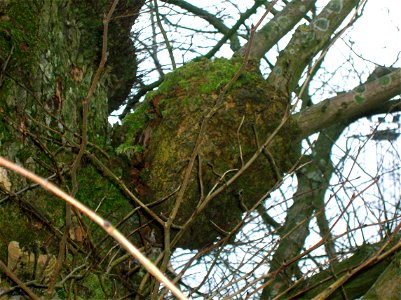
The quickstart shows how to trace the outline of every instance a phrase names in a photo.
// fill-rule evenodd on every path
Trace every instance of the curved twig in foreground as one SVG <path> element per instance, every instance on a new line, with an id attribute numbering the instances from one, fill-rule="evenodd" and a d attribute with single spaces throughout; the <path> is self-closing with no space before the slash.
<path id="1" fill-rule="evenodd" d="M 111 236 L 117 241 L 134 257 L 145 267 L 148 272 L 161 282 L 180 300 L 186 300 L 188 299 L 165 275 L 145 256 L 123 235 L 113 226 L 109 222 L 98 215 L 92 210 L 74 198 L 64 192 L 53 184 L 31 172 L 0 156 L 0 166 L 4 167 L 13 171 L 39 184 L 44 188 L 65 201 L 72 206 L 79 210 L 86 215 L 100 226 Z"/>

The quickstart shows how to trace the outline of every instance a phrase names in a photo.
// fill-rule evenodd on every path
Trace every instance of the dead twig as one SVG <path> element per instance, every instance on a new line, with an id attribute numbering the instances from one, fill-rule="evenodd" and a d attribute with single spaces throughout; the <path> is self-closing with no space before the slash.
<path id="1" fill-rule="evenodd" d="M 33 293 L 24 282 L 21 281 L 12 271 L 8 269 L 6 265 L 0 259 L 0 270 L 18 285 L 31 299 L 36 300 L 40 300 L 40 298 Z"/>
<path id="2" fill-rule="evenodd" d="M 67 203 L 86 215 L 101 227 L 118 242 L 134 257 L 142 264 L 149 273 L 153 275 L 156 279 L 164 284 L 178 299 L 187 300 L 187 298 L 164 274 L 145 256 L 123 235 L 108 221 L 101 217 L 92 210 L 80 202 L 63 191 L 53 184 L 31 172 L 0 156 L 0 166 L 4 167 L 13 171 L 41 185 L 45 189 L 62 199 Z"/>

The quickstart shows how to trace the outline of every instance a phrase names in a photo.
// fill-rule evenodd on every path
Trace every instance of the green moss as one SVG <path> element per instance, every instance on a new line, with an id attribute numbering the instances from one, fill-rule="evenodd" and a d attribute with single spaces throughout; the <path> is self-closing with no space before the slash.
<path id="1" fill-rule="evenodd" d="M 132 209 L 132 206 L 129 201 L 121 192 L 117 187 L 101 174 L 93 166 L 86 166 L 81 169 L 78 175 L 79 186 L 79 190 L 76 198 L 91 209 L 96 211 L 99 215 L 108 220 L 114 225 L 121 221 Z M 97 224 L 89 220 L 87 223 L 95 239 L 104 237 L 105 233 L 101 230 Z M 130 228 L 135 228 L 137 220 L 136 217 L 131 217 L 127 222 L 126 226 L 120 229 L 125 233 L 129 232 Z M 113 172 L 118 176 L 122 176 L 118 169 L 113 168 Z"/>
<path id="2" fill-rule="evenodd" d="M 0 108 L 0 146 L 1 146 L 5 145 L 3 144 L 11 140 L 13 140 L 12 130 L 9 128 L 7 122 L 4 122 L 4 121 L 1 116 L 2 116 L 2 113 Z M 4 152 L 3 155 L 5 154 Z"/>
<path id="3" fill-rule="evenodd" d="M 221 58 L 213 61 L 206 59 L 189 63 L 171 73 L 166 75 L 165 79 L 158 89 L 148 94 L 145 100 L 133 113 L 126 116 L 123 123 L 128 128 L 125 142 L 117 148 L 117 153 L 123 153 L 132 154 L 132 151 L 143 150 L 135 144 L 136 135 L 144 129 L 150 120 L 156 117 L 151 104 L 152 99 L 162 96 L 158 106 L 163 117 L 167 118 L 171 116 L 180 116 L 176 106 L 169 105 L 171 98 L 175 98 L 177 94 L 182 96 L 181 101 L 182 105 L 186 106 L 188 110 L 193 112 L 201 108 L 202 104 L 202 99 L 196 95 L 203 94 L 212 94 L 226 85 L 241 67 L 241 62 L 238 60 L 229 60 Z M 243 84 L 250 83 L 258 76 L 254 74 L 245 72 L 241 77 L 241 79 L 235 83 L 233 88 L 236 88 Z M 177 124 L 171 124 L 172 127 Z"/>
<path id="4" fill-rule="evenodd" d="M 267 139 L 281 121 L 288 106 L 288 98 L 268 85 L 259 72 L 247 68 L 226 93 L 222 95 L 222 88 L 233 79 L 241 66 L 241 60 L 217 59 L 213 61 L 204 59 L 199 61 L 190 63 L 168 75 L 158 90 L 149 94 L 140 108 L 129 117 L 132 133 L 128 135 L 128 142 L 141 143 L 145 134 L 150 142 L 141 145 L 145 148 L 140 162 L 136 165 L 147 189 L 141 197 L 146 204 L 164 198 L 179 187 L 199 134 L 202 122 L 217 102 L 219 105 L 212 117 L 208 121 L 199 152 L 201 163 L 197 162 L 188 184 L 184 200 L 177 215 L 176 224 L 182 224 L 189 218 L 200 200 L 199 181 L 198 174 L 202 173 L 202 186 L 206 194 L 232 177 L 241 166 L 239 146 L 242 147 L 243 160 L 247 161 Z M 200 248 L 214 241 L 220 235 L 209 221 L 212 221 L 224 230 L 229 231 L 239 222 L 243 213 L 243 206 L 239 200 L 250 209 L 257 202 L 293 164 L 298 153 L 293 143 L 298 132 L 296 124 L 289 120 L 269 145 L 269 150 L 274 156 L 274 168 L 271 159 L 261 155 L 253 165 L 234 183 L 208 205 L 185 234 L 177 246 L 181 247 Z M 157 212 L 167 217 L 174 204 L 175 195 L 153 208 Z M 193 235 L 197 236 L 196 245 L 193 239 Z"/>
<path id="5" fill-rule="evenodd" d="M 128 132 L 129 136 L 127 137 L 131 138 L 134 137 L 136 133 L 140 130 L 144 129 L 146 122 L 152 117 L 148 114 L 148 110 L 147 103 L 143 103 L 145 104 L 139 106 L 132 114 L 128 114 L 125 118 L 123 122 L 123 124 L 129 124 L 130 131 Z"/>
<path id="6" fill-rule="evenodd" d="M 165 80 L 157 91 L 149 95 L 149 98 L 159 94 L 168 95 L 174 93 L 175 90 L 180 89 L 186 91 L 190 91 L 194 94 L 197 93 L 208 94 L 220 89 L 227 84 L 240 68 L 242 62 L 239 60 L 228 60 L 223 58 L 219 58 L 212 61 L 208 59 L 202 59 L 198 61 L 191 62 L 171 73 L 167 75 Z M 250 72 L 245 72 L 242 76 L 242 80 L 235 83 L 234 87 L 253 80 L 258 76 Z"/>
<path id="7" fill-rule="evenodd" d="M 40 230 L 32 227 L 37 226 L 45 226 L 45 224 L 39 222 L 36 215 L 32 211 L 32 215 L 28 215 L 22 211 L 20 205 L 16 205 L 16 203 L 10 202 L 2 205 L 0 208 L 0 239 L 1 251 L 4 255 L 7 245 L 12 241 L 18 241 L 22 247 L 26 247 L 27 249 L 31 249 L 37 246 L 38 241 L 43 241 L 47 239 L 49 235 L 47 230 Z M 40 209 L 35 211 L 43 215 Z M 47 244 L 49 250 L 56 250 L 51 248 Z M 25 204 L 24 208 L 28 208 Z M 37 201 L 35 198 L 35 205 Z"/>
<path id="8" fill-rule="evenodd" d="M 111 222 L 120 220 L 131 208 L 131 206 L 126 199 L 116 187 L 105 178 L 94 168 L 90 166 L 87 166 L 81 170 L 78 177 L 79 183 L 79 190 L 77 197 L 79 200 L 92 209 L 96 209 L 101 201 L 102 201 L 101 205 L 98 211 L 101 215 L 107 218 Z M 116 174 L 118 177 L 118 170 L 113 170 Z"/>
<path id="9" fill-rule="evenodd" d="M 34 6 L 27 1 L 10 1 L 10 3 L 4 7 L 0 19 L 0 49 L 3 49 L 0 53 L 0 58 L 3 62 L 10 58 L 7 68 L 8 73 L 16 72 L 20 73 L 24 73 L 26 78 L 38 61 L 39 56 L 38 55 L 39 50 L 44 48 L 44 46 L 38 38 L 38 15 L 39 15 Z"/>
<path id="10" fill-rule="evenodd" d="M 127 130 L 125 142 L 120 145 L 116 148 L 116 154 L 127 154 L 129 157 L 135 153 L 139 153 L 143 151 L 142 145 L 138 145 L 135 141 L 138 134 L 143 130 L 144 130 L 147 124 L 153 117 L 152 113 L 149 110 L 149 106 L 148 102 L 145 102 L 138 106 L 133 113 L 129 114 L 125 117 L 123 121 L 123 125 Z"/>
<path id="11" fill-rule="evenodd" d="M 82 283 L 84 287 L 88 290 L 87 291 L 86 299 L 105 299 L 111 296 L 105 294 L 105 292 L 112 292 L 112 287 L 111 280 L 107 280 L 103 281 L 104 286 L 103 287 L 104 288 L 108 290 L 103 292 L 101 279 L 100 279 L 99 275 L 92 273 L 85 277 L 85 278 Z"/>
<path id="12" fill-rule="evenodd" d="M 92 5 L 89 1 L 71 1 L 73 2 L 71 6 L 72 14 L 74 16 L 77 23 L 76 26 L 86 30 L 80 30 L 81 35 L 79 38 L 79 47 L 81 58 L 81 60 L 90 60 L 94 58 L 100 58 L 101 44 L 101 39 L 103 27 L 101 15 L 107 8 L 106 1 L 97 1 L 96 5 Z"/>

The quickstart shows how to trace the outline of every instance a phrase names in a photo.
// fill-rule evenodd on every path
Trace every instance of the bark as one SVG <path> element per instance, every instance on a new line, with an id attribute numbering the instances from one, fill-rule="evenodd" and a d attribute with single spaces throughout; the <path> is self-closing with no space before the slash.
<path id="1" fill-rule="evenodd" d="M 298 123 L 301 130 L 301 137 L 305 137 L 326 127 L 334 122 L 344 122 L 349 124 L 360 118 L 370 116 L 374 114 L 390 112 L 395 110 L 399 110 L 397 101 L 389 101 L 394 97 L 401 93 L 401 69 L 396 69 L 390 73 L 379 78 L 371 82 L 367 82 L 355 88 L 354 90 L 323 101 L 294 115 L 294 118 L 298 120 Z"/>
<path id="2" fill-rule="evenodd" d="M 332 265 L 335 265 L 335 250 L 324 209 L 324 197 L 333 171 L 333 167 L 330 158 L 331 150 L 334 144 L 344 129 L 344 125 L 338 124 L 322 131 L 312 149 L 313 155 L 305 157 L 305 161 L 309 164 L 297 171 L 298 185 L 297 190 L 293 197 L 294 204 L 288 209 L 285 224 L 278 232 L 281 238 L 280 243 L 271 260 L 269 273 L 274 274 L 271 279 L 270 275 L 265 282 L 269 283 L 263 291 L 261 299 L 269 299 L 275 297 L 290 287 L 293 283 L 292 279 L 295 274 L 299 273 L 296 259 L 303 249 L 306 237 L 309 235 L 309 224 L 311 219 L 316 216 L 319 226 L 321 236 L 325 242 L 326 252 L 329 258 L 333 260 Z"/>
<path id="3" fill-rule="evenodd" d="M 369 266 L 365 268 L 355 276 L 350 279 L 347 283 L 343 285 L 343 289 L 338 289 L 330 297 L 330 299 L 344 299 L 345 296 L 349 299 L 356 299 L 365 295 L 366 299 L 393 299 L 381 296 L 375 297 L 375 293 L 383 287 L 383 284 L 387 285 L 388 290 L 386 290 L 387 295 L 400 295 L 395 293 L 398 287 L 396 282 L 400 279 L 396 277 L 391 278 L 387 277 L 388 281 L 384 282 L 383 279 L 397 268 L 397 261 L 400 254 L 394 255 L 392 255 L 377 261 L 374 265 Z M 384 243 L 380 242 L 376 244 L 367 244 L 359 246 L 357 250 L 351 256 L 332 267 L 320 272 L 312 277 L 306 279 L 302 279 L 291 289 L 285 294 L 284 298 L 289 299 L 311 299 L 325 290 L 339 278 L 357 266 L 362 264 L 376 253 Z"/>
<path id="4" fill-rule="evenodd" d="M 261 59 L 271 48 L 275 46 L 280 39 L 286 35 L 289 31 L 293 29 L 296 24 L 304 18 L 306 13 L 313 7 L 315 1 L 311 0 L 303 1 L 299 0 L 295 0 L 286 5 L 284 9 L 274 15 L 273 19 L 260 29 L 256 34 L 249 54 L 251 59 Z M 242 48 L 242 52 L 245 52 L 249 44 L 247 43 Z"/>
<path id="5" fill-rule="evenodd" d="M 398 299 L 401 294 L 401 289 L 400 260 L 400 256 L 398 253 L 391 262 L 381 274 L 375 282 L 363 297 L 362 299 L 394 299 Z"/>
<path id="6" fill-rule="evenodd" d="M 109 154 L 99 149 L 110 144 L 110 130 L 107 120 L 109 111 L 120 105 L 126 97 L 135 78 L 136 63 L 133 44 L 130 38 L 130 29 L 143 2 L 131 4 L 121 3 L 117 8 L 116 15 L 131 13 L 131 17 L 112 20 L 108 37 L 109 63 L 97 83 L 93 96 L 87 96 L 102 54 L 103 16 L 111 7 L 110 1 L 85 1 L 62 0 L 58 1 L 8 1 L 0 3 L 0 154 L 60 185 L 63 189 L 71 191 L 71 167 L 81 143 L 82 107 L 84 97 L 89 102 L 87 135 L 90 141 L 86 151 L 98 157 L 110 168 L 112 164 Z M 71 229 L 65 233 L 65 205 L 53 196 L 12 173 L 2 169 L 2 186 L 0 200 L 0 257 L 10 264 L 12 255 L 19 251 L 22 263 L 17 263 L 12 271 L 23 281 L 34 279 L 46 286 L 58 273 L 54 263 L 61 249 L 66 247 L 65 255 L 59 255 L 59 262 L 66 265 L 60 270 L 63 278 L 79 265 L 92 269 L 92 273 L 82 273 L 82 285 L 92 288 L 80 288 L 78 294 L 84 298 L 93 297 L 103 298 L 113 290 L 109 275 L 104 277 L 101 282 L 95 274 L 101 269 L 96 266 L 103 258 L 112 241 L 101 242 L 106 235 L 78 214 L 73 214 Z M 94 209 L 99 205 L 99 212 L 115 223 L 121 220 L 131 208 L 129 201 L 118 188 L 102 175 L 102 171 L 85 159 L 81 165 L 78 176 L 79 191 L 76 197 Z M 58 285 L 60 278 L 55 278 L 58 295 L 71 293 L 71 287 Z M 129 218 L 126 223 L 137 226 L 137 219 Z M 90 260 L 84 259 L 88 250 L 93 253 Z M 68 242 L 65 246 L 59 242 L 68 235 Z M 42 295 L 46 294 L 46 288 L 35 291 Z M 110 274 L 120 274 L 122 272 L 113 270 Z M 122 288 L 119 295 L 124 295 L 126 290 Z M 17 242 L 18 248 L 9 248 Z M 118 164 L 114 164 L 114 168 L 117 172 Z"/>
<path id="7" fill-rule="evenodd" d="M 124 125 L 111 131 L 107 123 L 107 115 L 124 102 L 136 77 L 135 49 L 130 38 L 130 29 L 144 1 L 128 1 L 119 4 L 108 35 L 109 58 L 105 70 L 97 83 L 94 95 L 88 98 L 89 114 L 82 113 L 83 99 L 87 96 L 102 53 L 103 16 L 110 6 L 109 1 L 9 1 L 0 4 L 0 143 L 0 154 L 57 183 L 66 190 L 74 190 L 71 168 L 82 143 L 82 125 L 85 118 L 89 120 L 88 134 L 89 142 L 79 169 L 77 198 L 122 228 L 123 232 L 155 260 L 163 249 L 165 254 L 161 266 L 165 271 L 171 252 L 177 247 L 203 250 L 217 241 L 231 243 L 242 224 L 242 216 L 258 208 L 269 193 L 294 166 L 299 154 L 299 141 L 314 132 L 320 132 L 313 163 L 298 171 L 299 187 L 280 234 L 282 239 L 270 264 L 271 272 L 277 276 L 272 287 L 265 288 L 262 298 L 277 295 L 292 284 L 292 276 L 298 272 L 296 264 L 309 229 L 308 223 L 313 213 L 324 208 L 323 197 L 332 170 L 329 158 L 331 145 L 344 127 L 358 118 L 380 112 L 394 103 L 389 100 L 400 92 L 400 74 L 398 70 L 357 88 L 353 91 L 307 108 L 295 115 L 288 116 L 290 97 L 307 65 L 333 40 L 333 34 L 359 1 L 333 1 L 308 25 L 299 26 L 286 49 L 280 53 L 277 63 L 266 81 L 255 67 L 259 59 L 303 18 L 314 1 L 292 1 L 256 34 L 246 64 L 242 64 L 247 48 L 231 60 L 202 60 L 191 63 L 166 76 L 164 83 L 128 116 Z M 70 230 L 65 229 L 64 207 L 58 200 L 10 172 L 0 169 L 1 180 L 0 219 L 0 260 L 5 261 L 10 246 L 20 242 L 19 257 L 27 264 L 15 273 L 24 280 L 38 279 L 36 269 L 40 266 L 43 286 L 55 278 L 57 291 L 61 296 L 88 298 L 124 297 L 131 293 L 143 298 L 152 293 L 150 281 L 136 262 L 120 254 L 116 245 L 97 228 L 76 213 L 72 217 Z M 55 270 L 39 264 L 32 257 L 43 258 L 47 252 L 53 262 L 57 254 L 63 265 L 60 273 L 67 283 L 62 286 Z M 206 18 L 236 44 L 234 33 L 208 14 Z M 318 221 L 322 236 L 330 240 L 329 225 L 322 212 Z M 334 245 L 328 241 L 326 248 L 328 255 L 335 257 Z M 249 15 L 263 2 L 256 1 Z M 194 7 L 186 5 L 186 9 L 197 12 Z M 169 1 L 184 6 L 184 1 Z M 68 236 L 68 244 L 59 243 Z"/>
<path id="8" fill-rule="evenodd" d="M 266 81 L 273 85 L 279 90 L 288 94 L 295 89 L 305 69 L 311 62 L 315 56 L 329 45 L 334 33 L 338 30 L 340 25 L 355 7 L 358 5 L 359 1 L 355 0 L 347 0 L 341 1 L 335 0 L 331 0 L 324 8 L 319 15 L 315 16 L 308 25 L 302 25 L 297 28 L 291 40 L 283 52 L 281 52 L 275 65 Z"/>

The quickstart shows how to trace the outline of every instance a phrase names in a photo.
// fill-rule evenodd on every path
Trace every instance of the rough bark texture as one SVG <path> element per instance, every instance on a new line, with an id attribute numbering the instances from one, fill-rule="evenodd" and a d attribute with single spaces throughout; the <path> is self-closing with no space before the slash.
<path id="1" fill-rule="evenodd" d="M 108 1 L 83 1 L 62 0 L 58 1 L 1 1 L 0 9 L 0 154 L 34 172 L 53 181 L 67 191 L 71 188 L 70 181 L 70 167 L 78 150 L 81 139 L 82 100 L 86 95 L 99 62 L 102 48 L 103 17 L 112 4 Z M 24 281 L 34 279 L 47 284 L 54 271 L 54 262 L 63 232 L 65 206 L 60 200 L 13 173 L 2 170 L 2 184 L 8 180 L 10 185 L 1 189 L 0 198 L 0 259 L 6 262 L 9 253 L 9 263 L 12 268 L 12 256 L 26 262 L 13 270 Z M 130 29 L 137 14 L 117 20 L 110 23 L 109 42 L 109 64 L 98 83 L 93 97 L 89 101 L 89 122 L 88 135 L 91 142 L 87 150 L 110 165 L 104 152 L 99 152 L 97 146 L 103 147 L 109 143 L 108 111 L 120 104 L 127 96 L 131 85 L 135 78 L 136 65 L 133 44 L 130 38 Z M 94 209 L 102 202 L 99 212 L 115 223 L 122 219 L 131 206 L 127 200 L 115 186 L 102 176 L 99 171 L 85 160 L 80 171 L 78 179 L 80 188 L 77 198 Z M 89 222 L 74 217 L 72 231 L 69 236 L 66 265 L 71 265 L 61 271 L 65 277 L 77 264 L 82 264 L 82 254 L 99 242 L 105 235 Z M 83 277 L 81 293 L 82 298 L 104 298 L 98 278 L 93 273 Z M 121 4 L 117 7 L 117 13 L 137 12 L 143 3 L 134 1 Z M 92 264 L 103 255 L 104 248 L 98 244 L 97 250 L 93 249 Z M 79 222 L 85 229 L 85 236 L 80 237 Z M 111 287 L 111 282 L 104 278 L 106 291 Z M 49 261 L 45 266 L 42 261 L 49 257 Z M 130 218 L 129 223 L 134 224 L 135 220 Z M 71 292 L 59 290 L 61 294 Z M 120 45 L 125 47 L 118 52 Z M 116 164 L 113 169 L 118 173 Z"/>
<path id="2" fill-rule="evenodd" d="M 326 127 L 334 122 L 343 122 L 350 123 L 362 117 L 369 116 L 373 113 L 385 113 L 392 110 L 398 110 L 397 106 L 398 102 L 391 103 L 387 100 L 401 94 L 401 69 L 394 69 L 393 71 L 378 78 L 371 82 L 367 82 L 355 88 L 354 90 L 323 101 L 309 108 L 302 111 L 294 116 L 298 121 L 302 133 L 301 136 L 307 136 L 321 129 Z"/>
<path id="3" fill-rule="evenodd" d="M 394 257 L 392 261 L 380 275 L 373 285 L 363 297 L 362 299 L 368 300 L 369 299 L 384 299 L 395 300 L 400 298 L 401 292 L 401 260 L 399 254 Z"/>
<path id="4" fill-rule="evenodd" d="M 126 98 L 136 77 L 135 49 L 130 37 L 130 29 L 144 1 L 121 1 L 111 22 L 108 40 L 109 53 L 107 65 L 89 102 L 89 143 L 78 175 L 79 189 L 76 197 L 113 223 L 124 224 L 119 228 L 150 255 L 153 245 L 170 253 L 174 247 L 202 249 L 224 238 L 226 243 L 232 242 L 243 215 L 256 207 L 296 161 L 299 152 L 298 141 L 316 131 L 330 136 L 333 142 L 344 126 L 363 116 L 388 111 L 395 103 L 387 100 L 401 92 L 400 71 L 396 70 L 343 95 L 324 101 L 288 118 L 282 127 L 274 132 L 288 112 L 288 102 L 308 64 L 332 42 L 332 36 L 360 0 L 333 0 L 306 25 L 298 26 L 288 46 L 280 54 L 266 81 L 257 70 L 258 60 L 307 13 L 314 1 L 300 1 L 294 0 L 256 35 L 251 49 L 243 48 L 240 55 L 250 50 L 251 64 L 233 81 L 242 63 L 241 59 L 200 60 L 188 64 L 165 77 L 163 84 L 127 117 L 121 131 L 115 130 L 112 138 L 107 121 L 108 113 L 119 107 Z M 66 0 L 52 1 L 0 1 L 0 154 L 71 191 L 71 167 L 81 143 L 82 100 L 86 96 L 101 56 L 102 47 L 103 17 L 111 5 L 110 1 L 88 1 Z M 54 197 L 12 173 L 0 168 L 0 257 L 23 282 L 35 279 L 46 286 L 54 274 L 54 266 L 63 235 L 65 206 Z M 144 272 L 136 262 L 120 255 L 119 249 L 95 226 L 76 213 L 69 231 L 65 263 L 61 271 L 62 278 L 78 275 L 57 291 L 59 298 L 76 297 L 97 299 L 130 297 L 131 293 L 143 298 L 152 293 Z M 263 290 L 263 298 L 269 299 L 290 288 L 299 272 L 297 262 L 309 232 L 308 223 L 314 212 L 324 207 L 324 194 L 332 169 L 329 157 L 332 144 L 319 137 L 318 146 L 312 150 L 314 163 L 298 170 L 299 185 L 293 206 L 288 210 L 285 225 L 277 232 L 281 238 L 270 261 L 267 249 L 263 254 L 275 280 Z M 362 248 L 350 258 L 301 283 L 299 290 L 288 290 L 292 297 L 309 299 L 328 287 L 339 276 L 365 259 L 378 248 L 367 246 Z M 389 263 L 384 260 L 350 279 L 332 298 L 342 298 L 344 290 L 350 297 L 360 297 Z M 390 282 L 386 276 L 399 272 L 399 261 L 395 259 L 366 297 L 384 293 L 380 287 L 386 283 L 386 292 L 399 293 L 399 278 Z M 142 223 L 132 211 L 133 205 L 122 191 L 120 178 L 124 179 L 148 206 L 148 213 L 141 209 Z M 322 236 L 330 239 L 327 218 L 317 219 Z M 327 242 L 326 251 L 330 258 L 336 256 L 334 244 Z M 144 221 L 149 221 L 156 230 L 156 241 L 145 238 L 153 237 Z M 216 29 L 224 31 L 228 40 L 231 31 L 215 22 Z M 0 291 L 11 287 L 3 279 L 0 283 Z M 331 136 L 323 128 L 337 126 Z M 111 170 L 117 175 L 111 182 Z M 169 254 L 163 260 L 166 269 Z M 149 208 L 156 213 L 150 216 Z M 35 291 L 44 294 L 43 289 Z"/>
<path id="5" fill-rule="evenodd" d="M 297 263 L 295 258 L 302 252 L 304 246 L 304 242 L 309 233 L 309 225 L 314 211 L 316 211 L 316 216 L 321 236 L 324 241 L 329 258 L 333 260 L 332 265 L 336 263 L 335 249 L 324 209 L 324 198 L 333 170 L 333 168 L 330 156 L 332 148 L 345 126 L 338 124 L 322 131 L 313 148 L 315 155 L 311 156 L 305 155 L 304 160 L 308 163 L 297 171 L 298 186 L 296 192 L 293 197 L 294 202 L 292 206 L 288 209 L 285 224 L 278 232 L 282 240 L 272 259 L 270 270 L 273 274 L 278 273 L 272 278 L 268 278 L 269 284 L 264 290 L 261 298 L 266 299 L 277 296 L 293 285 L 293 274 L 299 273 Z"/>
<path id="6" fill-rule="evenodd" d="M 374 264 L 363 269 L 357 276 L 353 277 L 343 285 L 343 289 L 339 289 L 329 297 L 332 299 L 344 299 L 345 296 L 349 299 L 357 299 L 365 295 L 364 299 L 398 299 L 397 288 L 399 291 L 399 276 L 387 276 L 395 273 L 399 264 L 399 254 L 397 255 L 392 255 L 378 261 Z M 284 298 L 295 299 L 311 299 L 329 287 L 331 284 L 351 270 L 364 262 L 376 253 L 383 243 L 382 242 L 375 244 L 368 244 L 360 246 L 350 257 L 327 269 L 311 277 L 301 281 L 292 289 L 290 289 Z M 377 292 L 381 290 L 386 285 L 386 291 L 382 290 L 383 294 L 378 295 Z M 383 281 L 385 277 L 389 281 Z M 383 295 L 388 295 L 388 298 Z"/>
<path id="7" fill-rule="evenodd" d="M 241 61 L 219 59 L 214 61 L 204 60 L 186 65 L 169 76 L 156 92 L 149 95 L 143 105 L 133 115 L 128 116 L 125 123 L 129 128 L 132 146 L 126 145 L 126 149 L 132 150 L 134 172 L 136 177 L 132 179 L 141 195 L 146 203 L 161 202 L 151 207 L 164 218 L 169 217 L 178 200 L 178 191 L 184 179 L 186 170 L 200 134 L 201 144 L 197 157 L 196 166 L 192 169 L 188 185 L 174 223 L 182 226 L 192 218 L 195 219 L 175 246 L 195 249 L 199 249 L 212 243 L 224 232 L 229 233 L 240 221 L 243 213 L 254 206 L 275 184 L 293 164 L 297 154 L 296 148 L 292 143 L 298 132 L 297 127 L 289 120 L 266 148 L 271 157 L 261 155 L 251 167 L 243 173 L 236 182 L 226 187 L 225 191 L 210 201 L 202 212 L 200 206 L 213 191 L 225 185 L 229 180 L 270 136 L 283 118 L 288 107 L 288 98 L 267 85 L 261 75 L 254 71 L 245 71 L 226 94 L 221 98 L 222 89 L 234 76 L 241 66 Z M 205 133 L 199 133 L 202 123 L 207 120 L 207 128 Z"/>

